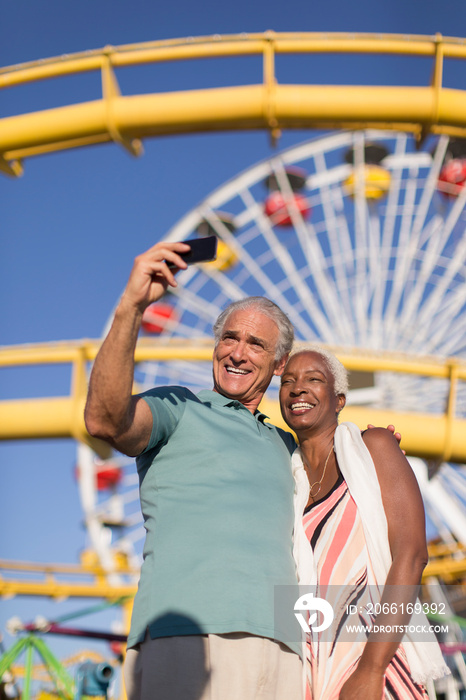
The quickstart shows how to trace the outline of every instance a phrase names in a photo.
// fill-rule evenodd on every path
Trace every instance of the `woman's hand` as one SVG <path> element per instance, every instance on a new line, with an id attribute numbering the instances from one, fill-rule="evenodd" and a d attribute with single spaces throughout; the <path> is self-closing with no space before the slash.
<path id="1" fill-rule="evenodd" d="M 339 700 L 382 700 L 384 689 L 384 677 L 383 673 L 369 669 L 363 669 L 358 667 L 344 683 L 339 694 Z"/>
<path id="2" fill-rule="evenodd" d="M 391 432 L 393 434 L 397 441 L 399 445 L 400 445 L 402 437 L 400 432 L 396 432 L 395 426 L 391 424 L 387 425 L 387 430 Z M 372 429 L 376 427 L 372 424 L 368 424 L 366 429 Z M 404 456 L 406 454 L 405 450 L 401 450 Z"/>

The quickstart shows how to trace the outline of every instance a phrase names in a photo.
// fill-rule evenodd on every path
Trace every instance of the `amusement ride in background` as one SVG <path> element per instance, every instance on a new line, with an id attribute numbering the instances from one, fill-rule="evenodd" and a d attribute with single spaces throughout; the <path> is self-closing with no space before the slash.
<path id="1" fill-rule="evenodd" d="M 361 35 L 270 34 L 154 43 L 70 56 L 0 71 L 0 86 L 91 70 L 102 71 L 103 100 L 5 119 L 0 143 L 1 167 L 9 175 L 18 175 L 23 158 L 65 148 L 114 141 L 138 155 L 143 138 L 171 133 L 259 128 L 269 129 L 275 140 L 283 128 L 327 129 L 323 135 L 274 154 L 220 186 L 177 223 L 163 238 L 173 241 L 214 234 L 219 238 L 217 261 L 191 267 L 179 274 L 179 286 L 146 310 L 137 355 L 135 391 L 163 384 L 181 384 L 196 391 L 211 385 L 210 363 L 212 324 L 226 303 L 250 295 L 264 295 L 276 302 L 293 321 L 298 342 L 315 340 L 332 348 L 350 370 L 350 392 L 344 418 L 360 425 L 395 423 L 422 490 L 428 520 L 431 560 L 425 575 L 424 595 L 448 605 L 451 635 L 441 641 L 454 672 L 436 691 L 451 700 L 466 686 L 466 668 L 463 657 L 466 604 L 466 452 L 463 437 L 466 426 L 466 92 L 442 87 L 443 60 L 448 57 L 466 59 L 464 41 L 425 37 L 372 37 Z M 43 362 L 65 362 L 74 365 L 73 390 L 58 405 L 45 398 L 40 404 L 3 402 L 0 406 L 1 439 L 73 435 L 77 440 L 77 476 L 89 547 L 81 567 L 95 575 L 87 595 L 121 602 L 131 598 L 141 560 L 144 531 L 138 503 L 138 482 L 134 463 L 87 437 L 81 418 L 87 377 L 98 343 L 75 343 L 53 347 L 4 348 L 0 353 L 2 366 Z M 276 81 L 275 61 L 280 54 L 330 51 L 432 56 L 433 84 L 413 89 L 383 87 L 283 85 Z M 263 81 L 260 85 L 121 97 L 115 72 L 120 66 L 146 62 L 248 54 L 263 58 Z M 31 584 L 5 577 L 2 594 L 50 594 L 51 584 Z M 272 385 L 264 402 L 264 411 L 278 424 L 277 385 Z M 60 583 L 57 570 L 53 584 L 73 596 L 73 585 Z"/>

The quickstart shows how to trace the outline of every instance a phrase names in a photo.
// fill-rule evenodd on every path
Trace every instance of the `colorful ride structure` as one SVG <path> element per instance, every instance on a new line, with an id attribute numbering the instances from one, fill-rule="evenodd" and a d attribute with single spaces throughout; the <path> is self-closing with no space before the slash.
<path id="1" fill-rule="evenodd" d="M 466 156 L 466 90 L 442 85 L 445 62 L 466 59 L 466 42 L 462 39 L 384 35 L 279 33 L 172 40 L 104 49 L 0 69 L 0 88 L 55 77 L 98 71 L 102 79 L 101 99 L 0 119 L 0 169 L 12 177 L 21 174 L 23 160 L 49 152 L 114 141 L 134 155 L 141 155 L 143 138 L 206 131 L 268 129 L 275 144 L 284 129 L 332 130 L 316 138 L 273 155 L 220 186 L 184 217 L 164 236 L 169 241 L 215 234 L 220 243 L 217 262 L 190 267 L 179 275 L 180 285 L 162 301 L 147 310 L 136 353 L 135 390 L 166 383 L 185 385 L 195 390 L 209 386 L 212 324 L 225 303 L 249 295 L 265 295 L 285 309 L 296 328 L 297 342 L 317 341 L 333 349 L 350 371 L 350 394 L 344 417 L 363 428 L 369 423 L 396 425 L 423 492 L 429 525 L 431 560 L 424 574 L 423 596 L 447 607 L 450 630 L 441 641 L 454 674 L 436 688 L 440 696 L 454 700 L 466 686 L 464 623 L 466 611 L 466 448 L 466 195 L 464 168 Z M 0 348 L 0 367 L 65 363 L 72 366 L 72 382 L 68 396 L 0 401 L 0 440 L 71 437 L 77 441 L 77 481 L 91 547 L 72 576 L 92 575 L 85 583 L 60 579 L 60 567 L 24 566 L 34 578 L 20 578 L 21 563 L 3 562 L 0 595 L 82 595 L 116 601 L 134 594 L 144 535 L 138 507 L 138 487 L 134 464 L 87 434 L 82 417 L 88 375 L 99 346 L 99 340 Z M 432 83 L 422 86 L 311 85 L 300 72 L 304 83 L 281 83 L 281 58 L 309 59 L 333 53 L 343 57 L 350 55 L 424 57 L 432 62 Z M 261 62 L 262 79 L 260 83 L 122 96 L 116 77 L 121 67 L 246 57 Z M 263 401 L 262 410 L 280 425 L 275 383 Z"/>

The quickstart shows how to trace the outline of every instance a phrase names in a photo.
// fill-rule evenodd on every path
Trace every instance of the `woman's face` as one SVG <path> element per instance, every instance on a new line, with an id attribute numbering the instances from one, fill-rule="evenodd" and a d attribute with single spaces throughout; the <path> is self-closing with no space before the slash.
<path id="1" fill-rule="evenodd" d="M 341 394 L 336 397 L 334 387 L 334 378 L 323 357 L 313 351 L 303 351 L 292 356 L 286 366 L 281 379 L 280 398 L 280 406 L 283 417 L 288 426 L 299 436 L 299 433 L 310 429 L 314 432 L 336 425 L 338 414 L 345 404 L 345 397 Z"/>

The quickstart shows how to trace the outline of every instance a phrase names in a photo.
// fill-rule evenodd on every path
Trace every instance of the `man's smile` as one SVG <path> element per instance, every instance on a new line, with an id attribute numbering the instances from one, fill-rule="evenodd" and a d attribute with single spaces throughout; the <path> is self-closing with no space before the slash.
<path id="1" fill-rule="evenodd" d="M 251 370 L 247 370 L 231 366 L 232 365 L 227 365 L 226 364 L 225 369 L 229 374 L 240 375 L 245 375 L 249 374 Z"/>

